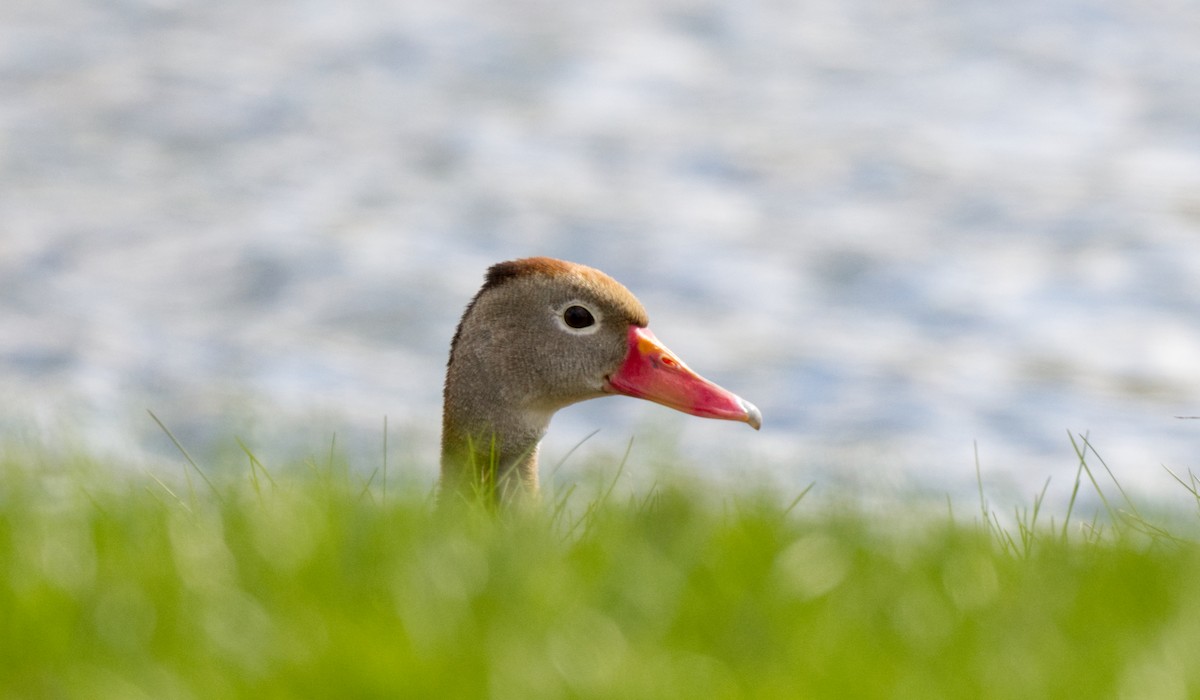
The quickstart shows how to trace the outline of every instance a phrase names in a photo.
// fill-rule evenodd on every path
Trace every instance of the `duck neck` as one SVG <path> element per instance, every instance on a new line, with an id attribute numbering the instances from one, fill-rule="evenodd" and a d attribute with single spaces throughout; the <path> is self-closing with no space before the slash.
<path id="1" fill-rule="evenodd" d="M 487 501 L 508 502 L 536 497 L 538 490 L 538 446 L 548 426 L 549 416 L 532 415 L 516 406 L 506 406 L 498 396 L 484 397 L 474 395 L 465 400 L 453 391 L 453 385 L 448 381 L 444 405 L 441 465 L 441 498 L 478 499 Z"/>

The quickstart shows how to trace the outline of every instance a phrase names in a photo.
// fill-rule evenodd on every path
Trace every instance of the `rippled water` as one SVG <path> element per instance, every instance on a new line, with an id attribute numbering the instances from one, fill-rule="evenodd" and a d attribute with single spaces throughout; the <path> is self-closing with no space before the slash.
<path id="1" fill-rule="evenodd" d="M 481 2 L 206 3 L 65 1 L 0 5 L 0 424 L 8 434 L 129 454 L 166 455 L 169 444 L 143 411 L 153 408 L 193 450 L 227 447 L 241 434 L 264 456 L 326 449 L 334 432 L 345 449 L 374 455 L 385 414 L 398 450 L 417 457 L 433 479 L 444 352 L 460 311 L 492 261 L 536 253 L 602 267 L 644 299 L 657 335 L 700 371 L 759 404 L 767 422 L 759 435 L 740 425 L 704 422 L 615 398 L 571 408 L 557 418 L 545 452 L 560 456 L 595 427 L 605 428 L 584 450 L 621 452 L 629 435 L 678 440 L 698 470 L 765 469 L 785 484 L 844 480 L 884 491 L 904 483 L 956 490 L 973 485 L 976 443 L 985 475 L 1029 493 L 1051 475 L 1064 488 L 1075 466 L 1067 431 L 1087 432 L 1127 486 L 1177 494 L 1162 466 L 1199 469 L 1200 422 L 1173 417 L 1200 413 L 1200 5 L 1188 2 L 748 2 L 487 3 Z"/>

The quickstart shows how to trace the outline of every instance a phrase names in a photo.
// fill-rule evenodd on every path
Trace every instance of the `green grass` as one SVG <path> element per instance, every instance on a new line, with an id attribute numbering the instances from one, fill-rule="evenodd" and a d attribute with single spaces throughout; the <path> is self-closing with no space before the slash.
<path id="1" fill-rule="evenodd" d="M 415 698 L 1102 698 L 1184 698 L 1200 696 L 1200 549 L 1117 498 L 1084 519 L 1072 496 L 1072 516 L 1052 522 L 1040 501 L 1009 516 L 990 511 L 934 516 L 819 506 L 812 499 L 754 489 L 720 495 L 668 475 L 646 490 L 583 488 L 536 511 L 501 514 L 433 512 L 428 489 L 384 483 L 382 471 L 361 478 L 332 458 L 268 470 L 247 451 L 241 461 L 205 472 L 185 464 L 186 478 L 126 474 L 120 468 L 24 452 L 3 459 L 0 474 L 0 698 L 410 697 Z M 1088 446 L 1079 441 L 1081 489 L 1103 493 L 1087 459 Z"/>

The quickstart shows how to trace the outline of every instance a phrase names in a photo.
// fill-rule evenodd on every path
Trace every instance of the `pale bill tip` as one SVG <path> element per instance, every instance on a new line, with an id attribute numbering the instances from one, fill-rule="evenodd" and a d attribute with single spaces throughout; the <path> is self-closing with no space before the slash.
<path id="1" fill-rule="evenodd" d="M 762 423 L 762 418 L 760 410 L 753 404 L 739 397 L 739 400 L 746 413 L 746 421 L 750 426 L 756 430 L 760 430 Z"/>

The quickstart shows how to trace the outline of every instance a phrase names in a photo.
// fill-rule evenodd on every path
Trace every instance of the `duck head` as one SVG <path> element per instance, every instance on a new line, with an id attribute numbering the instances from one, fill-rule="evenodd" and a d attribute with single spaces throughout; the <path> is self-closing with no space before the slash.
<path id="1" fill-rule="evenodd" d="M 646 310 L 626 288 L 599 270 L 551 258 L 528 258 L 495 264 L 488 271 L 484 285 L 468 305 L 452 341 L 444 390 L 441 491 L 467 497 L 489 491 L 502 501 L 537 492 L 537 447 L 555 411 L 580 401 L 616 393 L 648 400 L 697 416 L 745 422 L 758 430 L 762 416 L 755 406 L 696 374 L 649 331 Z"/>

